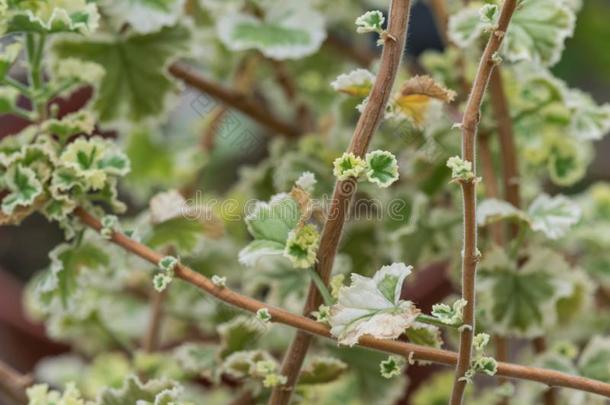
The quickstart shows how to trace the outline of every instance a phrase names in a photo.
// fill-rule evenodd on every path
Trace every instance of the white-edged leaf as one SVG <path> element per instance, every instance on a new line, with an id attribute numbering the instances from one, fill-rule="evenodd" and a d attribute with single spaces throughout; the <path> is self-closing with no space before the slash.
<path id="1" fill-rule="evenodd" d="M 353 96 L 366 97 L 370 92 L 375 81 L 375 77 L 372 73 L 365 69 L 360 68 L 340 75 L 331 83 L 331 87 L 336 91 Z"/>
<path id="2" fill-rule="evenodd" d="M 477 287 L 479 300 L 478 305 L 484 318 L 492 331 L 508 336 L 525 337 L 532 337 L 539 336 L 552 326 L 556 325 L 558 317 L 556 305 L 559 299 L 569 296 L 572 292 L 573 285 L 563 276 L 571 270 L 568 264 L 560 255 L 550 250 L 538 248 L 532 254 L 522 267 L 518 269 L 516 263 L 510 259 L 504 251 L 497 248 L 485 255 L 480 267 L 479 276 L 480 281 Z"/>
<path id="3" fill-rule="evenodd" d="M 482 226 L 505 219 L 514 218 L 527 220 L 527 216 L 520 210 L 515 207 L 507 201 L 491 198 L 490 199 L 486 199 L 477 205 L 477 222 L 479 226 Z"/>
<path id="4" fill-rule="evenodd" d="M 4 21 L 0 27 L 1 33 L 26 32 L 52 33 L 63 32 L 69 32 L 85 34 L 91 34 L 97 29 L 100 16 L 98 12 L 96 4 L 85 0 L 32 0 L 30 1 L 12 1 L 2 17 Z"/>
<path id="5" fill-rule="evenodd" d="M 528 209 L 528 214 L 530 218 L 531 226 L 533 230 L 542 232 L 551 239 L 556 239 L 566 234 L 568 230 L 580 220 L 581 216 L 581 210 L 578 205 L 566 197 L 561 195 L 551 197 L 545 194 L 541 194 L 532 202 Z"/>
<path id="6" fill-rule="evenodd" d="M 352 273 L 351 286 L 341 288 L 337 304 L 332 306 L 330 320 L 332 335 L 337 338 L 339 343 L 352 346 L 357 343 L 360 337 L 364 335 L 369 335 L 382 339 L 395 339 L 411 326 L 420 312 L 412 302 L 400 300 L 400 295 L 404 279 L 411 273 L 411 268 L 401 263 L 395 263 L 388 266 L 384 266 L 371 278 Z"/>
<path id="7" fill-rule="evenodd" d="M 564 48 L 565 39 L 573 34 L 575 22 L 575 12 L 561 0 L 530 0 L 521 2 L 515 11 L 508 28 L 502 51 L 502 55 L 511 62 L 526 60 L 545 66 L 552 66 L 558 61 Z M 492 30 L 497 21 L 498 13 L 486 13 L 490 5 L 486 5 L 480 10 L 475 6 L 463 9 L 449 19 L 449 38 L 460 47 L 466 47 L 471 45 L 485 33 Z"/>
<path id="8" fill-rule="evenodd" d="M 597 105 L 591 96 L 577 89 L 570 89 L 565 96 L 566 100 L 566 105 L 572 112 L 570 123 L 570 134 L 581 141 L 599 140 L 610 131 L 610 104 Z"/>
<path id="9" fill-rule="evenodd" d="M 377 150 L 376 151 L 370 152 L 366 154 L 365 158 L 367 166 L 365 173 L 369 181 L 376 184 L 380 187 L 384 188 L 388 187 L 396 181 L 398 180 L 399 176 L 397 159 L 393 154 L 387 151 Z"/>
<path id="10" fill-rule="evenodd" d="M 94 107 L 101 122 L 124 122 L 128 120 L 135 122 L 162 117 L 165 112 L 167 99 L 171 91 L 176 90 L 176 84 L 167 76 L 166 67 L 177 55 L 186 50 L 190 34 L 187 28 L 174 25 L 149 34 L 133 34 L 121 36 L 93 38 L 89 40 L 65 40 L 55 43 L 53 48 L 58 58 L 74 58 L 99 64 L 106 72 L 95 94 Z"/>
<path id="11" fill-rule="evenodd" d="M 183 12 L 186 0 L 126 0 L 122 1 L 108 0 L 104 0 L 101 4 L 103 11 L 111 17 L 114 24 L 119 27 L 126 23 L 130 25 L 133 30 L 139 33 L 149 33 L 157 31 L 163 27 L 171 26 L 177 23 Z"/>
<path id="12" fill-rule="evenodd" d="M 323 16 L 306 3 L 299 0 L 287 0 L 275 3 L 267 9 L 263 19 L 239 12 L 229 13 L 218 19 L 216 25 L 217 32 L 220 39 L 226 47 L 233 51 L 240 51 L 254 49 L 261 51 L 265 56 L 276 59 L 297 59 L 312 54 L 317 51 L 326 37 L 325 22 Z"/>

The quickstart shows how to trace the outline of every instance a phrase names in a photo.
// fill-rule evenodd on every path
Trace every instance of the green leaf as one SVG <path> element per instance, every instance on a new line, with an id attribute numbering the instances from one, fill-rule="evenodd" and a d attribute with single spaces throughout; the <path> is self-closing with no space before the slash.
<path id="1" fill-rule="evenodd" d="M 226 14 L 217 21 L 216 26 L 218 37 L 229 50 L 236 51 L 255 49 L 261 51 L 265 56 L 276 59 L 298 59 L 315 53 L 320 47 L 326 37 L 325 24 L 323 16 L 306 3 L 298 0 L 287 0 L 281 2 L 271 3 L 265 14 L 264 18 L 260 19 L 240 12 L 234 12 Z"/>
<path id="2" fill-rule="evenodd" d="M 295 200 L 286 194 L 279 194 L 271 199 L 270 203 L 257 202 L 252 212 L 245 219 L 248 230 L 253 237 L 260 240 L 267 240 L 277 242 L 283 245 L 286 241 L 289 233 L 297 224 L 300 217 L 299 208 Z"/>
<path id="3" fill-rule="evenodd" d="M 294 267 L 299 268 L 310 268 L 315 262 L 320 239 L 320 235 L 314 224 L 308 224 L 302 227 L 298 227 L 289 233 L 283 254 L 291 261 Z"/>
<path id="4" fill-rule="evenodd" d="M 96 4 L 85 0 L 30 0 L 28 1 L 11 1 L 6 14 L 1 17 L 5 20 L 2 25 L 4 34 L 16 32 L 33 32 L 46 33 L 69 32 L 89 34 L 95 31 L 98 26 L 99 15 Z"/>
<path id="5" fill-rule="evenodd" d="M 560 58 L 566 38 L 572 35 L 575 23 L 575 13 L 567 6 L 565 1 L 557 0 L 530 0 L 521 2 L 515 11 L 508 28 L 502 51 L 503 57 L 512 62 L 527 60 L 545 66 L 553 66 Z M 498 13 L 488 13 L 491 5 L 486 5 L 481 9 L 477 11 L 476 6 L 463 9 L 451 17 L 449 23 L 449 36 L 453 42 L 462 47 L 470 46 L 497 23 Z"/>
<path id="6" fill-rule="evenodd" d="M 383 26 L 385 19 L 382 12 L 377 10 L 368 11 L 360 16 L 354 21 L 357 26 L 357 33 L 367 33 L 374 32 L 381 33 L 383 30 Z"/>
<path id="7" fill-rule="evenodd" d="M 560 195 L 552 197 L 545 194 L 540 194 L 532 203 L 528 209 L 528 214 L 530 218 L 531 226 L 533 230 L 542 232 L 551 239 L 556 239 L 566 234 L 568 230 L 580 220 L 581 216 L 581 210 L 579 206 L 564 196 Z"/>
<path id="8" fill-rule="evenodd" d="M 347 369 L 347 364 L 338 359 L 330 357 L 315 357 L 310 360 L 310 363 L 302 369 L 297 385 L 307 385 L 322 384 L 334 381 L 342 375 Z"/>
<path id="9" fill-rule="evenodd" d="M 176 383 L 164 380 L 150 380 L 144 384 L 135 376 L 130 376 L 124 382 L 123 386 L 119 389 L 106 389 L 101 392 L 98 398 L 98 405 L 120 405 L 144 403 L 154 405 L 168 405 L 175 402 L 167 402 L 171 400 L 177 401 L 179 391 Z"/>
<path id="10" fill-rule="evenodd" d="M 247 351 L 243 350 L 241 351 L 237 351 L 232 353 L 226 357 L 222 365 L 222 371 L 234 377 L 239 379 L 247 377 L 258 377 L 257 372 L 257 364 L 261 362 L 276 364 L 274 359 L 267 351 L 259 350 L 253 350 Z"/>
<path id="11" fill-rule="evenodd" d="M 463 310 L 467 303 L 465 299 L 458 299 L 450 306 L 444 303 L 434 304 L 432 308 L 431 314 L 435 317 L 441 322 L 448 325 L 457 326 L 461 325 L 463 322 Z"/>
<path id="12" fill-rule="evenodd" d="M 404 280 L 411 272 L 411 267 L 400 263 L 395 263 L 388 266 L 383 266 L 371 279 L 352 272 L 352 282 L 350 286 L 341 288 L 337 304 L 332 306 L 330 319 L 331 333 L 342 344 L 353 346 L 362 335 L 369 335 L 382 339 L 395 339 L 413 324 L 420 311 L 409 301 L 404 301 L 399 298 Z"/>
<path id="13" fill-rule="evenodd" d="M 35 172 L 30 168 L 18 164 L 10 167 L 6 172 L 4 181 L 10 193 L 2 199 L 2 211 L 9 216 L 18 207 L 26 207 L 34 203 L 34 201 L 43 191 L 42 185 L 36 176 Z"/>
<path id="14" fill-rule="evenodd" d="M 56 295 L 59 297 L 64 307 L 69 307 L 71 303 L 71 298 L 79 290 L 79 274 L 87 269 L 95 271 L 108 266 L 110 262 L 110 258 L 106 252 L 97 247 L 91 243 L 88 242 L 75 246 L 65 243 L 61 244 L 51 251 L 49 255 L 51 262 L 49 275 L 39 289 L 40 292 L 49 299 Z"/>
<path id="15" fill-rule="evenodd" d="M 610 337 L 594 336 L 584 349 L 578 362 L 578 367 L 581 374 L 585 377 L 605 382 L 610 382 Z"/>
<path id="16" fill-rule="evenodd" d="M 507 336 L 530 337 L 539 336 L 550 327 L 555 325 L 558 317 L 556 307 L 558 300 L 571 294 L 573 288 L 570 282 L 566 280 L 564 275 L 570 271 L 569 266 L 561 256 L 549 250 L 538 248 L 520 270 L 516 267 L 516 263 L 510 260 L 504 251 L 497 249 L 484 256 L 479 273 L 478 293 L 480 298 L 478 306 L 482 309 L 484 317 L 493 331 Z"/>
<path id="17" fill-rule="evenodd" d="M 344 152 L 343 155 L 335 159 L 333 163 L 333 173 L 336 178 L 341 181 L 347 180 L 349 178 L 358 178 L 366 169 L 366 162 L 361 158 L 350 152 Z"/>
<path id="18" fill-rule="evenodd" d="M 0 86 L 0 114 L 5 114 L 13 112 L 17 105 L 17 101 L 19 96 L 19 91 L 11 87 Z"/>
<path id="19" fill-rule="evenodd" d="M 570 124 L 570 134 L 580 141 L 599 140 L 610 131 L 610 104 L 597 105 L 591 96 L 577 89 L 570 89 L 565 96 L 565 101 L 567 106 L 572 112 Z"/>
<path id="20" fill-rule="evenodd" d="M 56 135 L 64 142 L 74 135 L 83 134 L 91 135 L 95 127 L 95 117 L 88 111 L 83 110 L 72 113 L 66 115 L 60 119 L 50 119 L 44 122 L 42 126 L 43 131 Z"/>
<path id="21" fill-rule="evenodd" d="M 100 38 L 88 40 L 65 40 L 57 42 L 53 48 L 58 58 L 75 58 L 100 64 L 106 71 L 95 97 L 94 106 L 101 122 L 123 122 L 127 120 L 138 122 L 154 118 L 158 119 L 164 115 L 169 94 L 176 88 L 174 82 L 167 75 L 167 65 L 186 49 L 189 37 L 189 31 L 180 25 L 149 34 L 135 34 L 106 38 Z"/>
<path id="22" fill-rule="evenodd" d="M 388 187 L 396 181 L 398 180 L 399 175 L 398 170 L 398 166 L 396 158 L 392 153 L 385 151 L 377 150 L 366 154 L 365 160 L 367 164 L 366 175 L 369 181 L 376 184 L 380 187 L 384 188 Z"/>
<path id="23" fill-rule="evenodd" d="M 149 238 L 147 238 L 147 243 L 151 248 L 156 249 L 170 246 L 174 246 L 179 251 L 185 254 L 193 252 L 202 237 L 203 229 L 202 225 L 199 221 L 178 217 L 162 222 L 153 226 L 152 232 Z"/>
<path id="24" fill-rule="evenodd" d="M 192 373 L 211 375 L 212 370 L 216 367 L 218 350 L 218 347 L 214 345 L 202 343 L 185 343 L 174 349 L 174 356 L 178 361 L 182 368 Z"/>
<path id="25" fill-rule="evenodd" d="M 72 172 L 72 175 L 83 181 L 86 190 L 101 190 L 110 183 L 110 176 L 122 176 L 128 173 L 130 169 L 129 160 L 118 148 L 115 144 L 110 141 L 97 137 L 86 139 L 80 138 L 69 144 L 64 150 L 60 157 L 60 165 L 70 170 L 63 173 Z"/>
<path id="26" fill-rule="evenodd" d="M 256 264 L 261 258 L 269 256 L 279 256 L 284 254 L 285 246 L 283 244 L 276 242 L 264 240 L 255 240 L 249 244 L 239 252 L 239 262 L 244 265 L 251 267 L 256 265 Z"/>
<path id="27" fill-rule="evenodd" d="M 39 384 L 33 385 L 26 390 L 28 401 L 28 405 L 45 405 L 49 404 L 66 405 L 79 405 L 84 404 L 84 399 L 74 383 L 68 383 L 63 393 L 53 390 L 49 390 L 48 384 Z"/>
<path id="28" fill-rule="evenodd" d="M 246 266 L 253 266 L 263 256 L 284 254 L 291 231 L 296 228 L 300 218 L 300 211 L 297 202 L 287 194 L 277 194 L 267 203 L 258 201 L 249 215 L 245 219 L 248 230 L 255 240 L 239 252 L 239 261 Z M 311 239 L 311 234 L 305 238 L 308 242 L 303 253 L 308 253 L 309 249 L 315 247 L 315 240 Z M 293 251 L 287 253 L 289 258 L 294 253 L 294 260 L 298 262 L 303 259 Z M 292 235 L 292 244 L 297 243 L 297 234 Z"/>
<path id="29" fill-rule="evenodd" d="M 522 2 L 520 6 L 515 12 L 508 29 L 504 47 L 504 53 L 509 61 L 526 60 L 546 66 L 551 66 L 558 62 L 564 47 L 565 40 L 573 34 L 575 23 L 575 13 L 563 1 L 553 0 L 532 0 Z"/>
<path id="30" fill-rule="evenodd" d="M 587 162 L 582 145 L 565 140 L 562 142 L 556 142 L 551 148 L 547 163 L 549 174 L 552 181 L 556 184 L 562 186 L 570 186 L 583 178 L 586 174 Z"/>
<path id="31" fill-rule="evenodd" d="M 259 322 L 251 318 L 244 316 L 238 316 L 230 321 L 222 324 L 218 326 L 218 331 L 221 341 L 220 357 L 225 358 L 232 353 L 244 350 L 252 347 L 255 342 L 260 338 L 265 331 L 264 326 Z"/>
<path id="32" fill-rule="evenodd" d="M 151 33 L 157 31 L 163 27 L 171 26 L 176 24 L 183 13 L 185 5 L 185 0 L 130 0 L 128 1 L 114 1 L 106 2 L 103 7 L 103 11 L 112 17 L 112 21 L 116 26 L 120 27 L 124 24 L 129 24 L 133 30 L 139 33 Z"/>
<path id="33" fill-rule="evenodd" d="M 434 325 L 430 325 L 419 322 L 415 322 L 412 326 L 405 331 L 405 333 L 409 341 L 415 344 L 433 347 L 440 348 L 442 344 L 440 329 Z"/>

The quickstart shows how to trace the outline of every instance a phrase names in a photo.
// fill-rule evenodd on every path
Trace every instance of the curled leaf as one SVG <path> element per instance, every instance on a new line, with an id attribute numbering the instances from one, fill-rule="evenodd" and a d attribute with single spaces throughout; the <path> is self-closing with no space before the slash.
<path id="1" fill-rule="evenodd" d="M 411 268 L 399 262 L 391 265 L 382 267 L 372 278 L 364 277 L 352 272 L 352 282 L 350 286 L 341 288 L 337 304 L 332 307 L 330 316 L 331 334 L 338 339 L 339 343 L 352 346 L 357 343 L 359 338 L 364 335 L 369 335 L 381 339 L 395 339 L 414 323 L 420 312 L 412 302 L 400 300 L 400 295 L 404 280 L 411 271 Z"/>
<path id="2" fill-rule="evenodd" d="M 394 112 L 404 116 L 412 122 L 417 127 L 421 127 L 425 123 L 431 100 L 437 100 L 445 103 L 449 103 L 454 100 L 456 93 L 444 87 L 436 82 L 429 76 L 415 76 L 406 81 L 395 96 L 392 102 L 392 107 Z"/>

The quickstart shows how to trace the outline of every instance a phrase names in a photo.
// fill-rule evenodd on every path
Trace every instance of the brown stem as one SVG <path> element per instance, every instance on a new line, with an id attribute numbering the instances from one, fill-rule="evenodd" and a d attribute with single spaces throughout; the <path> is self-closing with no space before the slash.
<path id="1" fill-rule="evenodd" d="M 31 376 L 27 375 L 23 375 L 15 370 L 7 364 L 1 361 L 0 362 L 0 391 L 4 393 L 13 400 L 16 404 L 25 404 L 28 402 L 25 390 L 33 382 Z"/>
<path id="2" fill-rule="evenodd" d="M 209 294 L 228 304 L 253 313 L 262 308 L 267 308 L 272 317 L 272 321 L 293 327 L 314 335 L 332 339 L 330 332 L 328 327 L 307 317 L 295 314 L 280 308 L 273 307 L 255 299 L 242 295 L 227 288 L 215 285 L 210 279 L 182 264 L 178 264 L 175 269 L 175 276 L 194 285 Z M 534 381 L 551 386 L 570 388 L 597 394 L 610 398 L 610 384 L 553 370 L 501 362 L 498 365 L 497 376 Z M 394 340 L 382 340 L 367 336 L 362 336 L 359 341 L 359 345 L 379 351 L 396 354 L 415 360 L 422 360 L 452 366 L 457 363 L 458 356 L 455 352 Z M 110 241 L 156 266 L 163 255 L 136 241 L 119 232 L 112 232 Z M 99 232 L 102 228 L 100 221 L 81 208 L 77 208 L 74 213 L 84 224 Z"/>
<path id="3" fill-rule="evenodd" d="M 226 88 L 206 78 L 202 75 L 196 72 L 192 67 L 180 62 L 176 62 L 169 67 L 169 72 L 174 76 L 182 80 L 189 85 L 198 89 L 225 103 L 247 115 L 255 121 L 273 131 L 290 138 L 296 137 L 303 133 L 301 129 L 294 126 L 292 124 L 274 116 L 271 112 L 244 96 L 241 92 Z"/>
<path id="4" fill-rule="evenodd" d="M 493 157 L 489 143 L 489 134 L 485 133 L 486 134 L 481 133 L 478 138 L 479 153 L 481 165 L 481 169 L 486 198 L 492 198 L 496 199 L 500 198 L 498 187 L 498 182 L 494 166 Z M 505 242 L 501 223 L 495 222 L 489 226 L 489 228 L 493 241 L 499 246 L 503 246 Z"/>
<path id="5" fill-rule="evenodd" d="M 143 350 L 147 352 L 153 352 L 158 348 L 162 317 L 163 317 L 163 312 L 162 308 L 164 299 L 166 294 L 165 291 L 160 292 L 156 291 L 153 291 L 150 298 L 151 304 L 151 313 L 147 332 L 144 337 L 142 344 Z"/>
<path id="6" fill-rule="evenodd" d="M 446 6 L 446 0 L 429 0 L 428 3 L 434 17 L 438 32 L 441 37 L 442 41 L 445 45 L 449 43 L 448 32 L 448 25 L 449 17 Z"/>
<path id="7" fill-rule="evenodd" d="M 406 35 L 410 11 L 410 0 L 392 0 L 389 12 L 388 35 L 383 48 L 379 70 L 375 84 L 371 90 L 367 104 L 357 123 L 348 151 L 362 158 L 366 152 L 372 137 L 381 122 L 402 58 L 406 41 Z M 328 215 L 321 236 L 315 269 L 324 283 L 328 285 L 338 245 L 353 195 L 356 190 L 356 180 L 352 178 L 344 181 L 336 181 Z M 271 405 L 284 405 L 289 402 L 293 388 L 297 381 L 304 359 L 312 340 L 311 335 L 298 331 L 284 358 L 281 372 L 288 379 L 285 385 L 273 389 L 269 403 Z M 306 317 L 321 304 L 321 297 L 315 284 L 311 282 L 303 313 Z"/>
<path id="8" fill-rule="evenodd" d="M 521 204 L 518 166 L 517 163 L 516 148 L 514 138 L 512 121 L 499 66 L 491 74 L 489 86 L 490 100 L 498 131 L 503 169 L 503 177 L 505 196 L 506 200 L 519 209 Z"/>
<path id="9" fill-rule="evenodd" d="M 466 300 L 467 304 L 464 310 L 464 327 L 460 335 L 459 354 L 451 400 L 451 405 L 457 405 L 462 404 L 466 383 L 463 379 L 466 372 L 470 367 L 473 335 L 475 330 L 475 293 L 476 271 L 479 255 L 477 247 L 476 204 L 476 181 L 462 182 L 464 222 L 464 236 L 462 256 L 462 298 Z M 473 173 L 475 171 L 476 136 L 480 115 L 480 109 L 484 93 L 491 74 L 494 68 L 493 56 L 499 49 L 516 6 L 516 0 L 505 0 L 502 8 L 497 27 L 491 34 L 483 53 L 466 107 L 462 123 L 462 160 L 472 162 Z"/>

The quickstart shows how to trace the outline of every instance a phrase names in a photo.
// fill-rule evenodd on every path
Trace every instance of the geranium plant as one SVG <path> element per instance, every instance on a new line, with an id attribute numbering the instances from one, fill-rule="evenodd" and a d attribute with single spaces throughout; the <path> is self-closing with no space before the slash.
<path id="1" fill-rule="evenodd" d="M 31 215 L 41 215 L 62 229 L 65 240 L 49 252 L 49 264 L 29 282 L 23 299 L 30 318 L 44 324 L 49 338 L 70 345 L 70 353 L 41 360 L 29 379 L 0 364 L 0 386 L 16 403 L 43 404 L 375 404 L 396 403 L 408 389 L 412 403 L 593 404 L 610 399 L 610 342 L 608 324 L 610 185 L 600 182 L 576 193 L 564 191 L 582 179 L 593 156 L 593 143 L 610 130 L 610 108 L 551 74 L 575 28 L 578 0 L 429 1 L 444 43 L 444 52 L 426 51 L 415 60 L 405 60 L 411 0 L 370 1 L 170 0 L 156 1 L 0 0 L 0 113 L 19 117 L 24 127 L 0 140 L 0 224 L 15 227 Z M 432 277 L 452 283 L 454 293 L 424 304 L 416 286 Z M 410 390 L 407 375 L 433 363 L 449 366 Z M 91 96 L 75 111 L 62 111 L 62 101 L 84 88 Z"/>

